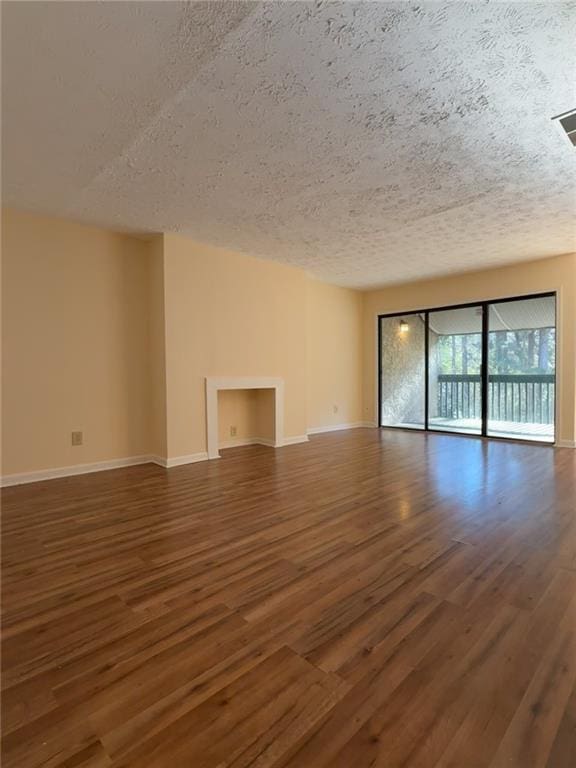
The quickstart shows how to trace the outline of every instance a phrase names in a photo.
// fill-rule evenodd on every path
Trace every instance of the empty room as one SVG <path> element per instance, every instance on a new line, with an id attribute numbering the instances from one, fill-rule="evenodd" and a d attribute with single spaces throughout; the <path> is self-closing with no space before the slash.
<path id="1" fill-rule="evenodd" d="M 2 493 L 1 757 L 4 768 L 576 768 L 576 6 L 575 2 L 247 1 L 7 1 L 2 3 Z"/>

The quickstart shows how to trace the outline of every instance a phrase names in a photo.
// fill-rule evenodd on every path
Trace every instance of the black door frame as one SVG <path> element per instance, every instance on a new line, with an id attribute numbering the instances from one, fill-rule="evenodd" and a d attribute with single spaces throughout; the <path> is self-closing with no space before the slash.
<path id="1" fill-rule="evenodd" d="M 488 362 L 489 324 L 489 307 L 496 304 L 541 298 L 553 297 L 555 301 L 555 314 L 554 357 L 555 365 L 554 372 L 556 377 L 558 365 L 558 304 L 556 291 L 547 292 L 463 303 L 459 304 L 389 313 L 377 315 L 378 360 L 378 426 L 382 429 L 393 429 L 413 432 L 417 431 L 462 436 L 490 438 L 495 440 L 516 441 L 539 445 L 555 445 L 557 438 L 557 386 L 555 387 L 554 408 L 554 441 L 524 440 L 520 437 L 512 438 L 488 435 L 488 389 L 489 375 Z M 481 307 L 482 314 L 481 411 L 481 434 L 436 429 L 430 429 L 429 424 L 429 314 L 433 312 L 468 308 Z M 424 387 L 425 402 L 424 427 L 385 426 L 381 424 L 382 408 L 382 341 L 381 320 L 388 318 L 400 318 L 410 315 L 419 315 L 424 317 L 424 352 L 425 356 Z"/>

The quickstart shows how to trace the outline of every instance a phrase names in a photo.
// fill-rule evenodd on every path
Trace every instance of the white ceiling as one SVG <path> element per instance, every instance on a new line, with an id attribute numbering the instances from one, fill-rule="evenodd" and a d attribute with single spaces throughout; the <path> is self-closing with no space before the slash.
<path id="1" fill-rule="evenodd" d="M 566 2 L 476 2 L 319 2 L 15 2 L 3 3 L 3 196 L 6 204 L 136 232 L 169 231 L 303 267 L 322 279 L 354 287 L 366 287 L 575 251 L 576 151 L 551 117 L 576 106 L 576 5 Z"/>

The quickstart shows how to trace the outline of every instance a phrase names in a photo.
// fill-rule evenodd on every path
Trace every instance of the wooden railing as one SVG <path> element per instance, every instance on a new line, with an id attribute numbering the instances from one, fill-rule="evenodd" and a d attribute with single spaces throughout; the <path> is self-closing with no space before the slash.
<path id="1" fill-rule="evenodd" d="M 488 388 L 489 419 L 522 423 L 552 424 L 554 420 L 555 386 L 555 374 L 527 374 L 525 375 L 489 375 Z M 451 419 L 481 418 L 481 377 L 477 375 L 462 375 L 440 374 L 437 378 L 437 409 L 439 417 Z"/>

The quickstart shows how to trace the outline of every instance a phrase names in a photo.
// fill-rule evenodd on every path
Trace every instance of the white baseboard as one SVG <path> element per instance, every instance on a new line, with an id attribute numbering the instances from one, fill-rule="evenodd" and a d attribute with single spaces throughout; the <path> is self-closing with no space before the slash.
<path id="1" fill-rule="evenodd" d="M 556 447 L 572 448 L 576 448 L 576 441 L 566 440 L 559 440 L 556 445 L 558 446 Z"/>
<path id="2" fill-rule="evenodd" d="M 371 422 L 355 422 L 353 423 L 349 423 L 309 428 L 307 431 L 309 435 L 321 434 L 329 432 L 353 429 L 358 428 L 366 428 L 375 427 L 375 424 Z"/>
<path id="3" fill-rule="evenodd" d="M 149 463 L 155 458 L 147 455 L 145 456 L 130 457 L 93 463 L 80 464 L 37 471 L 12 474 L 6 475 L 1 478 L 0 485 L 4 487 L 37 482 L 54 479 L 115 469 L 125 467 L 139 465 Z"/>
<path id="4" fill-rule="evenodd" d="M 308 435 L 299 435 L 301 436 L 285 437 L 283 441 L 283 445 L 286 446 L 308 442 Z"/>
<path id="5" fill-rule="evenodd" d="M 290 445 L 308 442 L 308 435 L 299 435 L 301 436 L 285 437 L 281 445 L 277 444 L 274 440 L 262 438 L 238 438 L 224 441 L 219 444 L 219 450 L 229 448 L 250 445 L 261 445 L 273 448 L 279 448 Z"/>
<path id="6" fill-rule="evenodd" d="M 194 454 L 181 456 L 170 458 L 155 456 L 150 457 L 150 461 L 164 468 L 170 468 L 203 461 L 208 460 L 208 455 L 206 451 Z"/>
<path id="7" fill-rule="evenodd" d="M 276 447 L 275 441 L 271 439 L 261 438 L 231 438 L 231 439 L 220 442 L 218 448 L 220 449 L 224 449 L 249 445 L 263 445 L 269 447 Z"/>
<path id="8" fill-rule="evenodd" d="M 218 446 L 219 450 L 250 445 L 261 445 L 272 448 L 279 448 L 286 446 L 308 442 L 308 435 L 299 435 L 301 436 L 286 437 L 280 445 L 272 439 L 260 438 L 235 438 L 221 442 Z"/>
<path id="9" fill-rule="evenodd" d="M 156 464 L 164 468 L 170 468 L 208 460 L 208 453 L 205 451 L 194 454 L 169 458 L 152 455 L 137 456 L 92 463 L 80 464 L 43 470 L 5 475 L 0 478 L 0 487 L 5 487 L 85 474 L 150 463 Z M 327 427 L 320 427 L 309 429 L 307 435 L 292 436 L 284 438 L 282 445 L 287 446 L 309 442 L 308 434 L 313 434 L 360 427 L 369 427 L 374 425 L 367 423 L 354 423 L 356 424 L 335 425 Z M 238 438 L 220 444 L 219 448 L 236 447 L 243 445 L 259 444 L 274 448 L 283 447 L 276 445 L 275 441 L 262 438 Z M 568 441 L 561 441 L 557 444 L 562 447 L 576 447 L 575 443 Z"/>
<path id="10" fill-rule="evenodd" d="M 264 446 L 273 448 L 282 447 L 276 443 L 274 439 L 270 439 L 260 438 L 255 441 L 255 444 L 263 445 Z"/>

